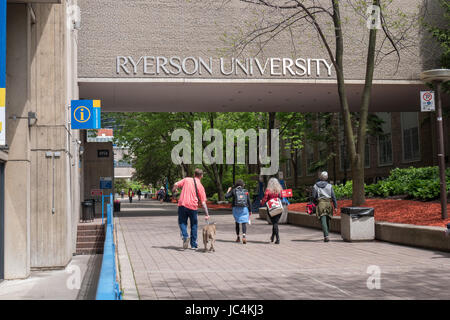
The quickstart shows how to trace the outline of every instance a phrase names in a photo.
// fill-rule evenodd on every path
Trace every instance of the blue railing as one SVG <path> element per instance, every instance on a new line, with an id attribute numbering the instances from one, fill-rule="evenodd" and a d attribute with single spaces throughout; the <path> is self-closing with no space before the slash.
<path id="1" fill-rule="evenodd" d="M 106 233 L 102 263 L 96 296 L 96 300 L 121 300 L 122 293 L 121 293 L 118 282 L 116 280 L 116 264 L 115 253 L 114 232 L 113 209 L 113 197 L 111 193 L 110 198 L 110 203 L 107 204 L 107 216 Z"/>

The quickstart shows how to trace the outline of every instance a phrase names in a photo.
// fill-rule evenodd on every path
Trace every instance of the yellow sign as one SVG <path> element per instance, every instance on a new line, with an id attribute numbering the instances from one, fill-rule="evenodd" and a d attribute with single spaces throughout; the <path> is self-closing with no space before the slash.
<path id="1" fill-rule="evenodd" d="M 6 95 L 6 89 L 4 88 L 0 88 L 0 107 L 5 107 L 6 103 L 5 99 Z"/>

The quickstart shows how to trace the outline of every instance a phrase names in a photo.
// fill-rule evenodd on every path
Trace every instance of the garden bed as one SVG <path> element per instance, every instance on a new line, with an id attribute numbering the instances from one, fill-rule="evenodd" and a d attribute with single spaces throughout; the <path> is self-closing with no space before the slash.
<path id="1" fill-rule="evenodd" d="M 381 199 L 367 199 L 364 207 L 370 207 L 374 208 L 375 220 L 394 223 L 411 224 L 421 226 L 435 226 L 444 227 L 450 222 L 450 218 L 442 221 L 441 214 L 441 206 L 439 202 L 426 202 L 407 200 Z M 297 203 L 289 205 L 289 211 L 306 212 L 306 203 Z M 351 206 L 352 202 L 351 200 L 338 200 L 338 206 L 339 208 Z M 450 205 L 447 205 L 448 210 L 450 213 Z M 340 215 L 340 210 L 338 210 L 338 215 Z"/>

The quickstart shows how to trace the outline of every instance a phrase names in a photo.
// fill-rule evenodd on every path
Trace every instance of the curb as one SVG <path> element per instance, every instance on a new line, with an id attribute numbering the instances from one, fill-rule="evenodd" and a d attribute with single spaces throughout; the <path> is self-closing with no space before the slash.
<path id="1" fill-rule="evenodd" d="M 122 231 L 120 223 L 120 218 L 116 217 L 114 218 L 115 222 L 114 223 L 116 227 L 117 237 L 117 258 L 119 262 L 118 264 L 120 281 L 120 287 L 123 293 L 122 294 L 123 300 L 140 300 L 136 284 L 134 277 L 134 273 L 131 264 L 128 254 L 124 237 Z"/>
<path id="2" fill-rule="evenodd" d="M 441 227 L 425 226 L 418 226 L 414 225 L 385 222 L 375 222 L 375 239 L 381 241 L 408 246 L 440 251 L 450 252 L 450 237 L 445 237 L 445 228 Z M 314 216 L 299 212 L 288 211 L 288 224 L 317 229 L 321 229 L 320 221 Z M 332 217 L 330 231 L 336 233 L 341 233 L 341 216 Z M 260 208 L 259 219 L 266 220 L 267 213 L 264 208 Z"/>

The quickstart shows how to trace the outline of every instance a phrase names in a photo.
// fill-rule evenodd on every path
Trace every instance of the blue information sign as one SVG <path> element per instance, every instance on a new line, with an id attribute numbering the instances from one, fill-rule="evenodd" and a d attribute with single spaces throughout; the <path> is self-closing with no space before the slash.
<path id="1" fill-rule="evenodd" d="M 100 177 L 100 189 L 112 189 L 112 178 L 110 177 Z"/>
<path id="2" fill-rule="evenodd" d="M 71 100 L 71 129 L 101 129 L 101 107 L 100 100 Z"/>

